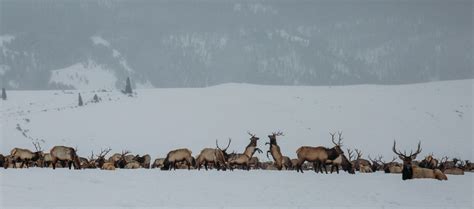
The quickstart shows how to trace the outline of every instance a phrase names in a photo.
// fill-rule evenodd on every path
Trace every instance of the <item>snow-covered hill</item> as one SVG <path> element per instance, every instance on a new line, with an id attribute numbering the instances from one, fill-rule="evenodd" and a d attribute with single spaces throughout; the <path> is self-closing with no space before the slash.
<path id="1" fill-rule="evenodd" d="M 163 156 L 172 148 L 189 147 L 196 155 L 203 147 L 214 147 L 216 138 L 224 145 L 228 137 L 233 139 L 229 150 L 242 151 L 248 142 L 249 137 L 246 132 L 250 131 L 260 136 L 259 146 L 262 150 L 267 149 L 263 144 L 268 140 L 267 135 L 274 131 L 282 130 L 286 135 L 278 139 L 284 155 L 295 157 L 295 150 L 301 145 L 318 145 L 331 146 L 329 132 L 344 131 L 344 148 L 357 148 L 362 150 L 365 155 L 384 155 L 386 159 L 392 158 L 391 146 L 395 138 L 400 149 L 414 149 L 418 141 L 422 142 L 423 151 L 420 157 L 432 152 L 438 157 L 446 156 L 472 159 L 473 141 L 472 105 L 473 101 L 473 79 L 411 85 L 393 86 L 362 85 L 358 86 L 318 87 L 261 86 L 244 84 L 228 84 L 206 88 L 180 89 L 148 89 L 138 90 L 136 97 L 128 97 L 117 91 L 110 92 L 96 91 L 8 91 L 8 101 L 1 101 L 2 135 L 0 153 L 7 153 L 13 147 L 33 148 L 30 140 L 41 140 L 45 149 L 59 144 L 77 147 L 81 155 L 87 156 L 92 151 L 97 152 L 102 148 L 110 147 L 116 152 L 126 149 L 136 153 L 148 153 L 154 157 Z M 82 107 L 76 107 L 79 92 L 87 104 Z M 103 100 L 99 103 L 88 103 L 96 93 Z M 258 157 L 265 159 L 264 154 Z"/>

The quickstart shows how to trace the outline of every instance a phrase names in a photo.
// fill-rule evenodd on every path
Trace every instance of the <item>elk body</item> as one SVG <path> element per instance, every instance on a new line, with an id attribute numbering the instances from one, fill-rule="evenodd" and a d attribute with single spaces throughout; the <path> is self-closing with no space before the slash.
<path id="1" fill-rule="evenodd" d="M 427 156 L 426 155 L 425 159 L 424 159 L 419 163 L 419 167 L 425 168 L 434 169 L 438 167 L 438 160 L 433 157 L 433 154 L 431 154 Z"/>
<path id="2" fill-rule="evenodd" d="M 455 157 L 453 160 L 454 161 L 448 161 L 448 157 L 444 157 L 441 161 L 439 168 L 444 174 L 453 175 L 464 175 L 464 170 L 460 168 L 456 165 L 459 160 L 458 161 Z"/>
<path id="3" fill-rule="evenodd" d="M 378 170 L 383 170 L 383 165 L 381 161 L 382 160 L 382 156 L 378 156 L 378 158 L 372 159 L 369 154 L 369 156 L 368 157 L 371 162 L 372 165 L 371 168 L 373 172 L 380 171 Z"/>
<path id="4" fill-rule="evenodd" d="M 56 163 L 59 161 L 65 162 L 69 165 L 68 166 L 70 170 L 73 164 L 75 169 L 81 169 L 81 164 L 78 156 L 75 149 L 71 147 L 61 146 L 54 146 L 50 151 L 52 162 L 53 169 L 57 168 L 56 167 Z"/>
<path id="5" fill-rule="evenodd" d="M 240 154 L 236 154 L 229 158 L 229 166 L 231 170 L 233 170 L 235 165 L 240 166 L 246 169 L 246 170 L 250 170 L 250 160 L 256 151 L 261 152 L 259 153 L 263 152 L 258 148 L 257 147 L 257 141 L 260 139 L 254 135 L 256 134 L 247 133 L 251 136 L 250 141 L 245 150 L 244 153 Z"/>
<path id="6" fill-rule="evenodd" d="M 139 155 L 137 155 L 135 156 L 133 160 L 139 163 L 142 168 L 144 168 L 149 169 L 150 167 L 151 158 L 150 155 L 147 154 L 140 157 Z"/>
<path id="7" fill-rule="evenodd" d="M 382 164 L 383 169 L 385 173 L 402 173 L 403 166 L 396 162 L 395 162 L 397 158 L 395 157 L 393 157 L 392 161 L 388 162 L 389 163 L 383 162 L 381 159 L 380 161 Z"/>
<path id="8" fill-rule="evenodd" d="M 218 145 L 218 141 L 216 139 L 216 148 L 204 148 L 201 152 L 196 159 L 196 166 L 199 171 L 201 167 L 203 164 L 205 168 L 207 170 L 208 170 L 208 166 L 212 163 L 217 170 L 226 170 L 226 166 L 229 156 L 226 151 L 230 145 L 231 141 L 231 139 L 229 139 L 227 147 L 225 149 L 221 149 Z"/>
<path id="9" fill-rule="evenodd" d="M 412 151 L 409 155 L 406 155 L 406 153 L 402 154 L 402 153 L 396 150 L 396 143 L 394 140 L 394 144 L 392 150 L 394 153 L 398 155 L 401 160 L 403 160 L 402 178 L 403 180 L 419 178 L 430 178 L 440 180 L 447 180 L 447 177 L 441 170 L 437 169 L 433 169 L 423 168 L 413 165 L 412 166 L 412 162 L 421 151 L 421 141 L 418 145 L 417 149 L 414 154 Z"/>
<path id="10" fill-rule="evenodd" d="M 166 159 L 162 158 L 159 158 L 155 159 L 155 160 L 151 167 L 154 168 L 162 168 L 164 165 L 164 160 Z"/>
<path id="11" fill-rule="evenodd" d="M 322 168 L 324 168 L 326 173 L 327 173 L 326 163 L 328 160 L 332 161 L 336 159 L 339 155 L 343 154 L 341 147 L 342 136 L 342 132 L 339 132 L 339 140 L 337 144 L 334 140 L 334 134 L 330 133 L 332 138 L 332 141 L 335 146 L 332 148 L 328 148 L 321 146 L 317 147 L 303 146 L 299 148 L 296 152 L 298 159 L 297 167 L 296 168 L 297 172 L 303 172 L 302 166 L 305 161 L 313 162 L 314 170 L 316 172 L 321 171 L 322 174 Z"/>
<path id="12" fill-rule="evenodd" d="M 276 138 L 278 136 L 283 136 L 283 134 L 282 132 L 278 132 L 276 133 L 274 132 L 270 135 L 268 135 L 270 142 L 265 143 L 265 145 L 269 144 L 270 146 L 270 147 L 266 154 L 268 159 L 268 153 L 270 153 L 274 161 L 275 165 L 275 167 L 279 170 L 281 170 L 283 167 L 283 156 L 277 143 Z"/>
<path id="13" fill-rule="evenodd" d="M 181 162 L 185 162 L 188 168 L 188 170 L 193 166 L 196 164 L 195 160 L 192 156 L 191 154 L 192 154 L 191 150 L 184 148 L 180 149 L 177 149 L 169 152 L 166 157 L 163 164 L 162 170 L 169 170 L 174 169 L 175 171 L 177 167 L 177 163 Z"/>
<path id="14" fill-rule="evenodd" d="M 357 171 L 359 171 L 363 173 L 372 172 L 371 166 L 372 166 L 370 162 L 367 160 L 362 158 L 362 154 L 361 150 L 355 149 L 357 156 L 356 160 L 352 161 L 352 163 Z M 360 171 L 361 169 L 362 166 L 363 171 Z"/>
<path id="15" fill-rule="evenodd" d="M 16 164 L 17 162 L 21 162 L 20 168 L 24 168 L 23 167 L 25 164 L 27 168 L 29 167 L 31 162 L 34 162 L 43 158 L 43 153 L 39 144 L 40 143 L 33 143 L 34 147 L 35 145 L 36 152 L 33 152 L 27 149 L 15 148 L 11 150 L 10 155 L 11 160 L 13 164 L 13 167 L 16 168 Z"/>
<path id="16" fill-rule="evenodd" d="M 343 154 L 339 155 L 336 159 L 332 160 L 327 160 L 326 163 L 331 165 L 331 171 L 330 171 L 332 174 L 335 169 L 338 174 L 339 174 L 339 169 L 340 167 L 345 171 L 351 174 L 355 174 L 355 171 L 351 162 L 351 159 L 353 156 L 352 152 L 348 149 L 349 159 Z"/>

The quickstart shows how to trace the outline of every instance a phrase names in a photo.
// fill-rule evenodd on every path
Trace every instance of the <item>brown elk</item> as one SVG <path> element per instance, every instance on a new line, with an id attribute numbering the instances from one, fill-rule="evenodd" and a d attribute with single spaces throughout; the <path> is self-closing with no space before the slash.
<path id="1" fill-rule="evenodd" d="M 441 180 L 447 180 L 447 176 L 440 170 L 439 169 L 435 169 L 421 168 L 412 164 L 412 162 L 421 151 L 421 142 L 418 143 L 418 145 L 417 149 L 414 154 L 412 151 L 408 156 L 405 151 L 403 154 L 401 152 L 396 150 L 396 144 L 395 140 L 392 149 L 393 152 L 398 155 L 401 160 L 403 160 L 402 179 L 404 180 L 418 178 L 429 178 Z"/>
<path id="2" fill-rule="evenodd" d="M 292 170 L 293 168 L 293 166 L 291 160 L 288 156 L 283 156 L 283 160 L 282 165 L 283 163 L 283 169 L 288 170 Z"/>
<path id="3" fill-rule="evenodd" d="M 125 167 L 128 163 L 132 162 L 135 157 L 135 156 L 130 154 L 131 152 L 127 150 L 122 150 L 122 154 L 121 152 L 120 157 L 117 161 L 116 160 L 114 166 L 117 168 L 125 168 Z"/>
<path id="4" fill-rule="evenodd" d="M 188 149 L 184 148 L 180 149 L 178 149 L 170 151 L 167 155 L 164 161 L 163 165 L 162 170 L 169 170 L 174 169 L 175 171 L 177 167 L 177 163 L 181 162 L 185 162 L 188 168 L 189 171 L 191 167 L 191 166 L 195 166 L 196 162 L 194 158 L 192 156 L 192 151 Z"/>
<path id="5" fill-rule="evenodd" d="M 110 148 L 103 150 L 101 148 L 101 151 L 98 156 L 97 154 L 96 157 L 97 157 L 94 162 L 95 166 L 99 168 L 102 168 L 103 166 L 106 162 L 105 157 L 111 150 L 111 148 Z M 111 163 L 115 164 L 115 161 L 111 162 Z"/>
<path id="6" fill-rule="evenodd" d="M 438 167 L 438 160 L 434 158 L 432 152 L 431 154 L 425 157 L 425 159 L 424 159 L 419 163 L 419 167 L 433 169 Z"/>
<path id="7" fill-rule="evenodd" d="M 336 159 L 332 160 L 327 160 L 326 163 L 331 165 L 331 171 L 330 171 L 332 174 L 335 169 L 338 174 L 339 174 L 339 167 L 340 167 L 345 171 L 351 174 L 355 174 L 355 171 L 351 162 L 351 160 L 353 156 L 353 152 L 349 149 L 347 149 L 349 157 L 349 159 L 343 154 L 339 155 Z"/>
<path id="8" fill-rule="evenodd" d="M 304 146 L 300 147 L 296 152 L 297 153 L 298 161 L 296 170 L 303 173 L 302 165 L 306 161 L 312 162 L 314 167 L 314 171 L 317 172 L 320 170 L 322 174 L 322 167 L 327 174 L 326 162 L 329 160 L 334 161 L 339 155 L 344 154 L 343 150 L 341 149 L 342 145 L 341 140 L 342 142 L 342 132 L 339 132 L 339 139 L 337 143 L 334 140 L 335 133 L 330 133 L 332 142 L 335 146 L 332 148 L 328 148 L 321 146 L 316 147 Z"/>
<path id="9" fill-rule="evenodd" d="M 380 171 L 378 170 L 383 170 L 383 164 L 381 162 L 382 158 L 383 157 L 379 155 L 377 158 L 373 159 L 372 159 L 369 154 L 369 156 L 368 157 L 371 162 L 371 168 L 373 172 Z"/>
<path id="10" fill-rule="evenodd" d="M 43 157 L 43 152 L 39 143 L 36 143 L 32 142 L 35 147 L 36 151 L 37 152 L 31 152 L 31 151 L 27 149 L 15 148 L 11 150 L 10 154 L 11 160 L 13 164 L 13 168 L 16 168 L 16 164 L 17 162 L 21 162 L 21 164 L 20 168 L 23 168 L 24 164 L 28 168 L 30 164 L 30 162 L 34 162 L 42 159 Z"/>
<path id="11" fill-rule="evenodd" d="M 133 160 L 139 163 L 142 168 L 144 168 L 149 169 L 150 167 L 151 158 L 150 155 L 147 154 L 140 157 L 139 155 L 137 155 L 135 156 Z"/>
<path id="12" fill-rule="evenodd" d="M 5 155 L 4 157 L 1 153 L 0 156 L 0 167 L 4 167 L 5 159 Z"/>
<path id="13" fill-rule="evenodd" d="M 230 158 L 229 159 L 229 163 L 228 163 L 231 170 L 233 170 L 235 165 L 241 166 L 245 168 L 246 170 L 250 170 L 250 160 L 256 151 L 257 151 L 262 154 L 262 151 L 258 148 L 257 147 L 257 142 L 259 139 L 256 135 L 249 132 L 247 133 L 251 136 L 250 141 L 245 150 L 244 153 L 240 154 L 236 154 Z"/>
<path id="14" fill-rule="evenodd" d="M 227 147 L 223 149 L 220 148 L 218 144 L 218 140 L 216 140 L 216 148 L 204 148 L 201 152 L 196 159 L 196 166 L 199 171 L 201 167 L 203 164 L 205 168 L 207 170 L 208 170 L 208 166 L 212 163 L 217 170 L 226 170 L 226 166 L 229 155 L 226 152 L 230 145 L 231 141 L 231 139 L 229 138 Z"/>
<path id="15" fill-rule="evenodd" d="M 116 169 L 115 164 L 116 163 L 110 162 L 106 162 L 101 166 L 103 167 L 99 167 L 103 170 L 114 170 Z"/>
<path id="16" fill-rule="evenodd" d="M 393 157 L 392 161 L 388 162 L 388 163 L 381 160 L 379 161 L 382 165 L 383 169 L 385 173 L 402 173 L 403 166 L 397 162 L 396 161 L 397 158 L 395 157 Z"/>
<path id="17" fill-rule="evenodd" d="M 446 156 L 443 158 L 442 159 L 439 168 L 444 174 L 455 175 L 464 175 L 464 170 L 458 167 L 457 165 L 458 159 L 454 158 L 453 161 L 448 161 L 449 158 Z"/>
<path id="18" fill-rule="evenodd" d="M 362 173 L 368 172 L 372 172 L 368 169 L 371 168 L 371 163 L 367 160 L 362 158 L 362 154 L 361 150 L 355 149 L 357 155 L 356 160 L 352 161 L 352 163 L 357 171 L 360 171 L 360 168 L 363 167 L 364 171 L 363 169 Z"/>
<path id="19" fill-rule="evenodd" d="M 81 164 L 78 156 L 75 149 L 71 147 L 61 146 L 54 146 L 50 151 L 51 156 L 52 160 L 53 169 L 57 168 L 56 167 L 56 163 L 59 161 L 65 162 L 69 165 L 68 166 L 70 170 L 73 164 L 75 169 L 81 169 Z"/>
<path id="20" fill-rule="evenodd" d="M 259 159 L 257 158 L 259 157 L 253 157 L 249 160 L 249 164 L 252 170 L 253 169 L 261 169 L 261 164 Z"/>
<path id="21" fill-rule="evenodd" d="M 157 158 L 157 160 L 156 158 L 154 162 L 151 167 L 152 168 L 162 168 L 164 165 L 164 160 L 166 159 L 162 158 Z"/>
<path id="22" fill-rule="evenodd" d="M 270 146 L 270 147 L 266 154 L 268 159 L 268 153 L 270 153 L 271 154 L 275 164 L 275 167 L 279 170 L 281 170 L 283 167 L 283 156 L 277 143 L 276 138 L 278 136 L 283 136 L 283 133 L 281 132 L 274 132 L 270 135 L 268 135 L 270 142 L 266 142 L 265 145 L 269 144 Z"/>

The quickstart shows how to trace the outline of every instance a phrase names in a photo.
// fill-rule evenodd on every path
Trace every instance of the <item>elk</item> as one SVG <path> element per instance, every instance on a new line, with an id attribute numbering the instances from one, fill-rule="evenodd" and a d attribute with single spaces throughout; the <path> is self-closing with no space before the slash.
<path id="1" fill-rule="evenodd" d="M 418 145 L 417 149 L 414 154 L 412 151 L 408 156 L 405 151 L 403 154 L 401 152 L 396 150 L 396 144 L 395 140 L 392 149 L 392 151 L 396 154 L 397 154 L 400 159 L 403 160 L 402 179 L 404 180 L 418 178 L 430 178 L 440 180 L 447 180 L 447 177 L 441 170 L 437 169 L 420 168 L 420 167 L 412 165 L 412 162 L 421 151 L 421 142 L 418 143 Z"/>
<path id="2" fill-rule="evenodd" d="M 362 154 L 361 150 L 355 149 L 357 156 L 356 160 L 352 161 L 352 163 L 357 171 L 360 171 L 360 168 L 363 167 L 364 171 L 362 171 L 363 173 L 366 172 L 372 172 L 368 169 L 371 168 L 371 163 L 367 160 L 362 158 Z"/>
<path id="3" fill-rule="evenodd" d="M 124 167 L 126 169 L 137 169 L 141 167 L 141 164 L 139 162 L 135 161 L 130 161 L 132 162 L 128 162 Z"/>
<path id="4" fill-rule="evenodd" d="M 250 141 L 245 150 L 244 153 L 240 154 L 235 154 L 233 157 L 229 158 L 229 166 L 232 172 L 234 165 L 243 166 L 245 169 L 250 170 L 250 160 L 256 151 L 257 151 L 262 154 L 262 151 L 258 148 L 257 147 L 257 142 L 259 139 L 256 135 L 249 132 L 247 133 L 251 136 Z"/>
<path id="5" fill-rule="evenodd" d="M 199 171 L 201 167 L 203 164 L 206 170 L 208 170 L 208 167 L 211 162 L 217 170 L 226 170 L 226 166 L 229 155 L 226 152 L 229 147 L 231 143 L 231 139 L 229 137 L 228 144 L 225 149 L 220 148 L 218 144 L 218 140 L 216 140 L 216 148 L 204 148 L 201 152 L 196 159 L 196 166 Z"/>
<path id="6" fill-rule="evenodd" d="M 419 163 L 419 167 L 433 169 L 437 167 L 438 167 L 438 160 L 434 158 L 432 153 L 427 156 Z"/>
<path id="7" fill-rule="evenodd" d="M 61 146 L 54 146 L 50 151 L 51 156 L 52 160 L 53 169 L 57 168 L 56 167 L 56 163 L 59 161 L 62 161 L 67 163 L 70 170 L 73 164 L 75 169 L 81 169 L 81 164 L 78 156 L 75 149 L 71 147 Z"/>
<path id="8" fill-rule="evenodd" d="M 446 156 L 443 158 L 442 159 L 439 168 L 444 174 L 455 175 L 464 175 L 464 170 L 456 166 L 458 159 L 454 158 L 452 161 L 448 161 L 449 158 Z M 455 160 L 457 161 L 453 162 Z"/>
<path id="9" fill-rule="evenodd" d="M 288 170 L 292 170 L 293 168 L 293 166 L 291 160 L 288 156 L 283 156 L 283 169 Z"/>
<path id="10" fill-rule="evenodd" d="M 180 149 L 178 149 L 170 151 L 167 155 L 163 163 L 163 167 L 160 169 L 165 170 L 169 170 L 174 169 L 175 171 L 177 167 L 177 163 L 181 162 L 185 162 L 187 165 L 189 171 L 192 165 L 193 167 L 196 163 L 195 159 L 192 156 L 192 151 L 188 149 L 184 148 Z"/>
<path id="11" fill-rule="evenodd" d="M 268 153 L 270 153 L 271 154 L 274 161 L 275 165 L 278 170 L 281 170 L 283 167 L 283 156 L 281 153 L 280 148 L 277 144 L 276 137 L 279 136 L 283 136 L 283 133 L 281 132 L 274 132 L 270 135 L 268 135 L 270 142 L 266 142 L 265 145 L 269 144 L 270 146 L 270 147 L 266 154 L 268 159 Z"/>
<path id="12" fill-rule="evenodd" d="M 395 162 L 397 158 L 395 157 L 393 157 L 392 161 L 388 162 L 389 163 L 383 162 L 380 158 L 380 162 L 382 165 L 383 169 L 385 173 L 402 173 L 402 165 L 398 164 L 400 163 Z"/>
<path id="13" fill-rule="evenodd" d="M 115 164 L 116 163 L 110 162 L 106 162 L 101 166 L 103 167 L 99 167 L 103 170 L 114 170 L 116 169 Z"/>
<path id="14" fill-rule="evenodd" d="M 298 161 L 298 159 L 291 159 L 291 166 L 292 164 L 291 169 L 293 169 L 291 170 L 296 169 Z"/>
<path id="15" fill-rule="evenodd" d="M 114 166 L 117 168 L 125 168 L 125 166 L 129 163 L 133 161 L 134 155 L 129 155 L 130 153 L 130 151 L 126 150 L 122 150 L 122 154 L 121 152 L 120 157 L 117 161 L 116 160 Z"/>
<path id="16" fill-rule="evenodd" d="M 137 155 L 135 156 L 133 160 L 139 163 L 141 167 L 148 169 L 150 168 L 150 165 L 151 159 L 150 155 L 147 154 L 140 157 L 139 155 Z"/>
<path id="17" fill-rule="evenodd" d="M 101 148 L 101 153 L 100 151 L 99 155 L 96 155 L 97 159 L 95 161 L 95 163 L 94 163 L 96 167 L 100 168 L 104 167 L 103 166 L 106 162 L 105 157 L 111 150 L 111 148 L 110 148 L 103 150 Z M 115 161 L 111 162 L 114 164 L 115 164 Z"/>
<path id="18" fill-rule="evenodd" d="M 340 155 L 345 153 L 341 150 L 342 144 L 342 132 L 339 132 L 339 139 L 337 143 L 334 140 L 335 133 L 330 133 L 332 142 L 335 146 L 332 148 L 328 148 L 321 146 L 316 147 L 304 146 L 301 147 L 296 151 L 298 159 L 297 167 L 296 168 L 297 172 L 303 173 L 302 165 L 306 161 L 312 162 L 314 167 L 314 171 L 317 172 L 320 170 L 322 174 L 322 168 L 324 168 L 327 175 L 326 161 L 330 160 L 333 161 Z"/>
<path id="19" fill-rule="evenodd" d="M 373 159 L 372 159 L 369 154 L 369 156 L 368 157 L 371 162 L 371 168 L 373 172 L 380 171 L 378 170 L 383 170 L 383 166 L 381 162 L 382 156 L 379 155 L 377 158 Z"/>
<path id="20" fill-rule="evenodd" d="M 334 169 L 336 169 L 336 171 L 339 175 L 339 167 L 340 167 L 345 171 L 351 174 L 355 174 L 355 171 L 351 162 L 351 160 L 353 156 L 353 152 L 349 149 L 347 149 L 349 157 L 349 159 L 348 160 L 344 154 L 339 155 L 336 159 L 332 160 L 327 160 L 326 163 L 331 165 L 331 171 L 329 172 L 333 173 Z"/>
<path id="21" fill-rule="evenodd" d="M 13 164 L 13 167 L 16 168 L 16 164 L 17 162 L 21 162 L 21 164 L 20 169 L 21 167 L 22 169 L 25 164 L 27 168 L 29 168 L 30 162 L 34 162 L 43 158 L 43 152 L 39 143 L 36 143 L 32 142 L 36 150 L 36 152 L 31 152 L 31 151 L 27 149 L 15 148 L 11 150 L 10 155 L 11 160 Z"/>
<path id="22" fill-rule="evenodd" d="M 0 167 L 4 167 L 5 159 L 5 155 L 4 157 L 1 153 L 0 156 Z"/>
<path id="23" fill-rule="evenodd" d="M 155 159 L 155 160 L 153 164 L 152 163 L 152 168 L 162 168 L 164 164 L 164 160 L 166 159 L 163 158 L 159 158 Z"/>
<path id="24" fill-rule="evenodd" d="M 249 160 L 249 164 L 252 169 L 259 169 L 261 168 L 261 164 L 259 159 L 257 158 L 259 157 L 253 157 Z"/>

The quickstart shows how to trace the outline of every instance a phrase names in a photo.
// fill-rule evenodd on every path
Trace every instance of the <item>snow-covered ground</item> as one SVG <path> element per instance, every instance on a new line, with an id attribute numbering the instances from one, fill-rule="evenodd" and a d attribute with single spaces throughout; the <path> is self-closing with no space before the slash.
<path id="1" fill-rule="evenodd" d="M 425 180 L 402 181 L 400 175 L 379 173 L 350 175 L 346 174 L 323 175 L 307 172 L 303 174 L 292 171 L 236 171 L 232 172 L 202 171 L 192 171 L 182 170 L 178 171 L 140 170 L 121 170 L 112 172 L 96 170 L 71 171 L 64 169 L 40 169 L 18 170 L 11 169 L 0 172 L 1 182 L 1 208 L 119 208 L 259 208 L 386 208 L 473 208 L 473 173 L 462 176 L 449 176 L 449 181 Z"/>
<path id="2" fill-rule="evenodd" d="M 224 147 L 229 137 L 233 139 L 229 150 L 242 151 L 248 142 L 247 130 L 260 136 L 259 148 L 266 151 L 267 134 L 279 130 L 285 133 L 278 142 L 284 155 L 294 158 L 296 149 L 302 145 L 331 146 L 329 132 L 342 130 L 344 134 L 344 148 L 360 148 L 365 155 L 383 155 L 387 160 L 392 158 L 391 146 L 395 138 L 399 149 L 415 149 L 417 142 L 421 139 L 423 151 L 418 158 L 432 152 L 437 157 L 448 156 L 472 160 L 473 142 L 473 80 L 461 80 L 396 86 L 361 85 L 357 86 L 316 87 L 263 86 L 244 84 L 228 84 L 206 88 L 184 89 L 139 89 L 136 96 L 128 97 L 116 91 L 8 91 L 8 101 L 1 101 L 1 128 L 0 153 L 6 154 L 14 147 L 34 148 L 30 142 L 39 140 L 46 151 L 56 144 L 77 147 L 80 156 L 89 156 L 91 151 L 98 153 L 100 149 L 109 147 L 116 153 L 126 149 L 139 154 L 149 153 L 153 158 L 165 156 L 169 150 L 184 147 L 190 148 L 195 156 L 203 147 L 214 147 L 217 138 Z M 448 176 L 449 181 L 424 180 L 402 181 L 400 175 L 373 174 L 341 175 L 318 175 L 313 172 L 302 174 L 291 172 L 252 171 L 216 172 L 139 170 L 110 172 L 95 170 L 71 171 L 67 170 L 33 169 L 25 170 L 1 169 L 0 174 L 0 208 L 102 208 L 106 207 L 147 208 L 164 206 L 175 207 L 213 207 L 296 208 L 325 207 L 398 208 L 473 208 L 473 175 Z M 95 93 L 103 100 L 99 103 L 88 103 Z M 78 92 L 87 104 L 77 108 Z M 268 159 L 262 154 L 257 156 L 262 160 Z"/>

